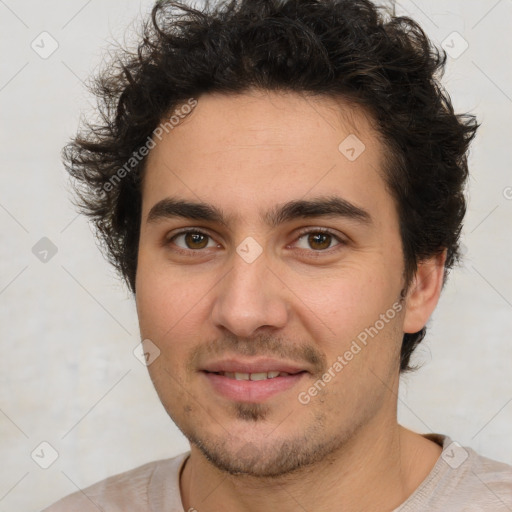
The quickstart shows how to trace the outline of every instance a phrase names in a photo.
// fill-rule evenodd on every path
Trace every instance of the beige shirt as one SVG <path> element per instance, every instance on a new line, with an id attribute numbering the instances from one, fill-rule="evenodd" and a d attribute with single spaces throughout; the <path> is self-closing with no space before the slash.
<path id="1" fill-rule="evenodd" d="M 428 476 L 406 501 L 392 512 L 512 512 L 512 466 L 482 457 L 469 448 L 463 448 L 446 436 L 428 433 L 426 437 L 443 446 L 443 452 Z M 91 486 L 68 496 L 42 512 L 184 512 L 181 500 L 179 482 L 180 471 L 190 452 L 186 452 L 173 458 L 152 462 L 126 472 L 110 477 Z"/>

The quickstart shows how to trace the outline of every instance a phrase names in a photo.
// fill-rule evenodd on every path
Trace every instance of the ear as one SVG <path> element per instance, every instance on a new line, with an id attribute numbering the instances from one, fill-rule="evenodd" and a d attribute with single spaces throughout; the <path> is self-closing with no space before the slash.
<path id="1" fill-rule="evenodd" d="M 413 279 L 409 286 L 405 299 L 405 314 L 403 328 L 404 333 L 415 333 L 419 331 L 424 327 L 438 303 L 443 284 L 444 274 L 444 266 L 446 259 L 446 250 L 441 253 L 419 263 Z"/>

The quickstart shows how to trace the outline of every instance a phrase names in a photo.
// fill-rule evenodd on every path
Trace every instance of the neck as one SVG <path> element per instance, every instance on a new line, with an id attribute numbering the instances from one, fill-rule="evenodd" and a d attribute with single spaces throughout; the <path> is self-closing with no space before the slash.
<path id="1" fill-rule="evenodd" d="M 191 453 L 181 475 L 180 488 L 184 510 L 196 510 L 202 512 L 233 512 L 241 510 L 249 512 L 278 509 L 282 512 L 292 512 L 298 509 L 330 511 L 359 512 L 372 510 L 391 511 L 404 502 L 424 480 L 435 464 L 442 450 L 437 444 L 400 426 L 395 422 L 375 430 L 368 425 L 349 440 L 342 447 L 319 463 L 301 469 L 291 474 L 276 478 L 259 478 L 243 475 L 229 475 L 214 467 L 195 446 L 191 446 Z"/>

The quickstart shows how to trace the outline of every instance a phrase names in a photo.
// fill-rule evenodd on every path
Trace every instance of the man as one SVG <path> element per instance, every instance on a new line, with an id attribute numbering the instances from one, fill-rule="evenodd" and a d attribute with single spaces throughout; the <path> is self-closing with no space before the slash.
<path id="1" fill-rule="evenodd" d="M 446 62 L 411 19 L 385 16 L 368 1 L 240 1 L 199 11 L 158 1 L 137 54 L 127 54 L 100 76 L 97 91 L 103 103 L 103 125 L 89 127 L 66 149 L 66 164 L 76 182 L 83 210 L 93 219 L 109 256 L 134 293 L 149 373 L 165 409 L 190 442 L 190 452 L 171 459 L 154 462 L 108 479 L 61 500 L 46 511 L 299 511 L 503 511 L 512 509 L 512 467 L 485 458 L 439 434 L 419 435 L 397 424 L 397 396 L 400 372 L 408 371 L 411 353 L 425 335 L 425 325 L 436 305 L 448 271 L 457 260 L 459 235 L 465 210 L 463 189 L 467 176 L 467 150 L 478 126 L 472 116 L 455 114 L 437 79 Z"/>

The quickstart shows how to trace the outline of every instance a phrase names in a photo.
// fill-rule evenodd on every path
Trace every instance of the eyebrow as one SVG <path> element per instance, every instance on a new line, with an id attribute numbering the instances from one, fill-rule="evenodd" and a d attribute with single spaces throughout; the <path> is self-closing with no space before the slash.
<path id="1" fill-rule="evenodd" d="M 261 216 L 265 223 L 271 227 L 276 227 L 287 222 L 297 219 L 302 218 L 335 216 L 355 220 L 364 224 L 372 224 L 372 218 L 368 212 L 340 197 L 331 196 L 329 197 L 322 197 L 306 200 L 293 200 L 273 208 Z M 221 209 L 211 204 L 168 197 L 155 204 L 148 213 L 147 223 L 153 223 L 163 219 L 176 218 L 182 218 L 217 223 L 226 226 L 232 218 L 225 215 Z"/>

